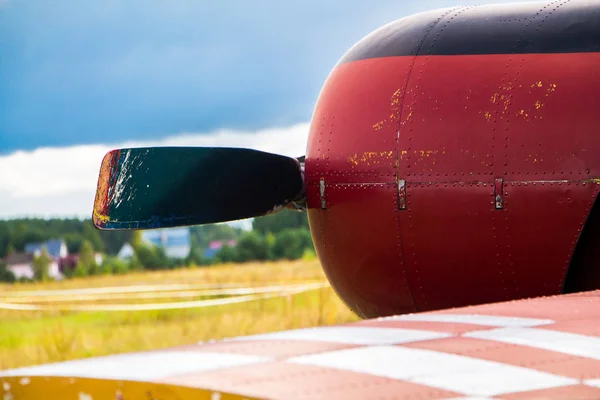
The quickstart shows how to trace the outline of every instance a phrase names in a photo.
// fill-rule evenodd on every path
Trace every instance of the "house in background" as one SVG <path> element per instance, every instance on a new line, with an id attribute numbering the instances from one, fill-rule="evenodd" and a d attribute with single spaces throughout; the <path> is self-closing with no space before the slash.
<path id="1" fill-rule="evenodd" d="M 59 259 L 59 270 L 63 275 L 66 270 L 74 270 L 78 263 L 80 258 L 79 254 L 70 254 L 65 257 Z M 96 265 L 101 265 L 104 259 L 101 253 L 95 253 L 94 256 Z"/>
<path id="2" fill-rule="evenodd" d="M 8 270 L 12 272 L 17 279 L 22 278 L 34 279 L 34 273 L 33 262 L 35 258 L 40 256 L 45 247 L 51 260 L 48 270 L 49 277 L 56 279 L 62 279 L 65 271 L 69 269 L 74 270 L 79 260 L 79 254 L 69 254 L 65 242 L 61 240 L 50 240 L 44 243 L 29 243 L 25 245 L 23 253 L 18 253 L 10 255 L 4 258 Z M 97 265 L 101 265 L 103 261 L 103 255 L 100 253 L 94 253 L 95 261 Z"/>
<path id="3" fill-rule="evenodd" d="M 59 268 L 60 272 L 64 274 L 66 270 L 74 270 L 79 260 L 79 259 L 78 255 L 74 254 L 70 254 L 65 257 L 61 258 L 59 261 Z"/>
<path id="4" fill-rule="evenodd" d="M 13 273 L 17 279 L 24 278 L 33 279 L 35 274 L 33 264 L 34 259 L 42 254 L 42 249 L 45 247 L 51 260 L 48 269 L 48 277 L 56 279 L 62 279 L 61 266 L 61 260 L 68 256 L 68 250 L 65 241 L 54 239 L 46 242 L 38 243 L 27 243 L 24 248 L 24 252 L 12 254 L 4 258 L 7 269 Z"/>
<path id="5" fill-rule="evenodd" d="M 217 241 L 212 241 L 210 242 L 208 247 L 205 251 L 204 253 L 204 257 L 208 259 L 213 259 L 220 250 L 226 245 L 230 247 L 234 247 L 237 245 L 237 241 L 233 240 L 215 240 Z"/>
<path id="6" fill-rule="evenodd" d="M 30 253 L 17 253 L 7 256 L 4 260 L 7 269 L 13 273 L 17 279 L 23 278 L 34 279 L 33 259 L 38 255 Z M 62 275 L 60 271 L 59 258 L 51 257 L 51 261 L 48 267 L 48 276 L 55 279 L 62 279 Z"/>
<path id="7" fill-rule="evenodd" d="M 187 258 L 190 253 L 191 249 L 191 243 L 190 228 L 171 228 L 169 229 L 165 229 L 147 230 L 142 232 L 142 240 L 148 244 L 161 247 L 165 250 L 165 254 L 170 258 L 181 259 Z"/>
<path id="8" fill-rule="evenodd" d="M 134 255 L 135 253 L 133 248 L 130 243 L 125 243 L 118 252 L 117 257 L 118 258 L 122 260 L 127 260 L 131 259 Z"/>
<path id="9" fill-rule="evenodd" d="M 189 256 L 191 249 L 191 236 L 189 228 L 171 228 L 165 229 L 148 230 L 142 231 L 142 240 L 145 244 L 163 248 L 167 257 L 177 259 L 184 259 Z M 133 248 L 130 243 L 125 243 L 118 252 L 117 257 L 122 260 L 129 260 L 135 253 Z"/>
<path id="10" fill-rule="evenodd" d="M 65 242 L 61 240 L 53 239 L 55 240 L 50 240 L 44 243 L 29 243 L 25 245 L 24 251 L 26 254 L 30 254 L 36 256 L 40 255 L 43 247 L 45 247 L 51 257 L 59 259 L 66 257 L 68 254 L 68 250 Z"/>

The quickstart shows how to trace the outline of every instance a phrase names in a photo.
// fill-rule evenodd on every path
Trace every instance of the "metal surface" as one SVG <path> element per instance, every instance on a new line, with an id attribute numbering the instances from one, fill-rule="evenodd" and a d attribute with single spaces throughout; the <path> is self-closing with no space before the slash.
<path id="1" fill-rule="evenodd" d="M 554 1 L 466 6 L 423 12 L 388 24 L 369 35 L 354 46 L 339 62 L 343 63 L 370 58 L 406 56 L 413 55 L 415 44 L 420 42 L 429 54 L 438 55 L 532 54 L 600 52 L 600 10 L 596 1 L 570 0 L 556 0 Z"/>
<path id="2" fill-rule="evenodd" d="M 22 377 L 20 378 L 5 378 L 2 392 L 4 392 L 3 400 L 62 400 L 66 399 L 81 400 L 96 400 L 100 399 L 121 400 L 135 399 L 154 400 L 182 400 L 186 399 L 203 400 L 252 400 L 252 397 L 201 389 L 179 385 L 158 383 L 99 379 L 62 377 Z"/>
<path id="3" fill-rule="evenodd" d="M 36 399 L 182 399 L 205 399 L 216 400 L 257 398 L 274 400 L 343 399 L 456 399 L 460 398 L 515 399 L 600 399 L 600 291 L 577 294 L 509 302 L 368 320 L 350 324 L 282 331 L 145 352 L 90 358 L 0 372 L 0 398 L 13 400 Z"/>
<path id="4" fill-rule="evenodd" d="M 503 179 L 501 178 L 496 178 L 494 181 L 494 195 L 495 207 L 498 211 L 499 210 L 504 208 L 504 190 Z"/>
<path id="5" fill-rule="evenodd" d="M 398 205 L 399 209 L 403 210 L 406 209 L 406 182 L 403 178 L 398 181 Z"/>
<path id="6" fill-rule="evenodd" d="M 93 218 L 95 226 L 101 229 L 147 229 L 230 221 L 269 214 L 291 205 L 297 200 L 301 204 L 304 197 L 303 180 L 300 161 L 294 158 L 249 149 L 233 148 L 185 147 L 159 147 L 114 150 L 106 155 L 102 163 L 94 207 Z"/>
<path id="7" fill-rule="evenodd" d="M 326 189 L 325 182 L 325 181 L 322 177 L 319 182 L 319 190 L 321 205 L 321 209 L 324 210 L 327 208 L 326 204 L 326 200 L 325 187 Z"/>
<path id="8" fill-rule="evenodd" d="M 364 39 L 341 60 L 325 83 L 313 116 L 306 156 L 306 182 L 310 224 L 318 254 L 334 288 L 354 311 L 367 317 L 561 293 L 578 239 L 598 193 L 600 141 L 600 96 L 600 1 L 555 1 L 535 4 L 461 7 L 420 14 L 389 25 Z M 327 210 L 322 210 L 318 194 L 320 177 L 327 179 Z M 585 287 L 598 288 L 600 281 Z M 400 190 L 405 180 L 406 195 Z"/>

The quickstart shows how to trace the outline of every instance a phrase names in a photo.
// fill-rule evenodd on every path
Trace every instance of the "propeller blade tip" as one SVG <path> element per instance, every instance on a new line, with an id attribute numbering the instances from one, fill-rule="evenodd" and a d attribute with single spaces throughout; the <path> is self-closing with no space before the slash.
<path id="1" fill-rule="evenodd" d="M 109 152 L 104 156 L 101 164 L 93 210 L 92 220 L 95 227 L 102 230 L 110 220 L 109 214 L 110 194 L 110 184 L 112 175 L 119 157 L 120 150 L 114 150 Z"/>

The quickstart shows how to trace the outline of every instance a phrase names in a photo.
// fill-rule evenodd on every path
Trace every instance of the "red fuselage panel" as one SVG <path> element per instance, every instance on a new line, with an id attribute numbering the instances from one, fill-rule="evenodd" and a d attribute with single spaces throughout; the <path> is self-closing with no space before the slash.
<path id="1" fill-rule="evenodd" d="M 306 157 L 306 176 L 310 224 L 320 260 L 334 287 L 347 304 L 360 315 L 369 317 L 560 293 L 577 240 L 599 190 L 595 179 L 600 177 L 600 52 L 541 52 L 529 54 L 429 54 L 418 47 L 411 55 L 372 57 L 357 57 L 340 63 L 329 77 L 321 93 L 312 121 Z M 425 35 L 444 21 L 434 18 Z M 496 208 L 497 195 L 503 204 Z"/>

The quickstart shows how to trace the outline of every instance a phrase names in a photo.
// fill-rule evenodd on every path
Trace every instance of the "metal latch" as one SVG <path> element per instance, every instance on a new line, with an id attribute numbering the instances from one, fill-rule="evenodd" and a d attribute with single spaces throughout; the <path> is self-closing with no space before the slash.
<path id="1" fill-rule="evenodd" d="M 325 187 L 325 182 L 324 178 L 321 178 L 320 181 L 320 193 L 321 209 L 324 210 L 326 209 Z"/>
<path id="2" fill-rule="evenodd" d="M 402 210 L 406 209 L 406 181 L 402 179 L 398 181 L 398 208 Z"/>
<path id="3" fill-rule="evenodd" d="M 494 184 L 494 190 L 495 208 L 498 209 L 503 209 L 504 207 L 504 198 L 503 183 L 503 179 L 501 178 L 496 178 Z"/>

